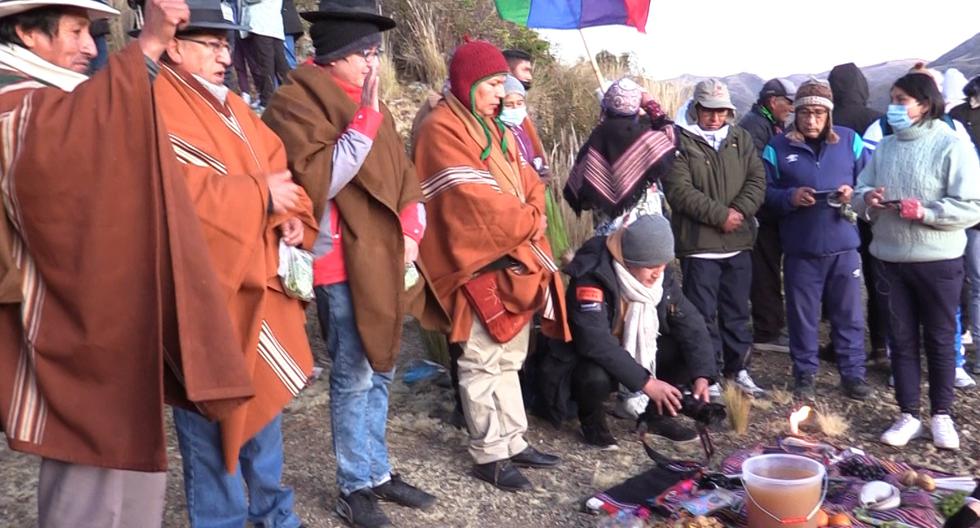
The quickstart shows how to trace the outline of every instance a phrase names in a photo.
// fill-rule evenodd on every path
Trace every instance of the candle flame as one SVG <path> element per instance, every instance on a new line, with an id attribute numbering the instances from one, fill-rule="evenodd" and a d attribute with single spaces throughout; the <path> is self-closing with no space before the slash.
<path id="1" fill-rule="evenodd" d="M 792 434 L 799 434 L 799 425 L 808 418 L 811 412 L 811 408 L 808 406 L 802 406 L 800 409 L 792 413 L 789 418 L 790 424 L 790 430 Z"/>

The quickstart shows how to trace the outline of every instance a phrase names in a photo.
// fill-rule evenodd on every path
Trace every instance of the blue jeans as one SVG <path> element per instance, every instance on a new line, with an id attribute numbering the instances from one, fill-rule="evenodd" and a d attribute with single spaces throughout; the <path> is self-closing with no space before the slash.
<path id="1" fill-rule="evenodd" d="M 297 528 L 302 522 L 293 510 L 293 491 L 281 484 L 283 457 L 281 426 L 281 414 L 241 447 L 237 470 L 231 474 L 227 472 L 223 460 L 219 425 L 194 412 L 174 407 L 173 414 L 183 464 L 184 486 L 189 520 L 192 528 L 241 528 L 247 522 L 266 528 Z"/>
<path id="2" fill-rule="evenodd" d="M 965 271 L 965 276 L 968 283 L 969 300 L 968 304 L 970 321 L 970 330 L 975 340 L 980 336 L 980 229 L 971 229 L 966 230 L 968 241 L 964 257 Z M 980 364 L 979 359 L 976 364 Z"/>
<path id="3" fill-rule="evenodd" d="M 284 48 L 285 46 L 285 57 L 287 64 L 290 69 L 295 69 L 297 66 L 297 60 L 295 48 L 295 37 L 292 35 L 285 35 Z"/>
<path id="4" fill-rule="evenodd" d="M 385 438 L 388 407 L 389 386 L 394 376 L 394 370 L 387 372 L 375 372 L 368 362 L 355 322 L 352 298 L 348 283 L 315 287 L 318 314 L 331 360 L 330 383 L 330 407 L 333 444 L 337 465 L 337 484 L 341 494 L 346 495 L 358 490 L 377 486 L 390 480 L 391 471 Z"/>

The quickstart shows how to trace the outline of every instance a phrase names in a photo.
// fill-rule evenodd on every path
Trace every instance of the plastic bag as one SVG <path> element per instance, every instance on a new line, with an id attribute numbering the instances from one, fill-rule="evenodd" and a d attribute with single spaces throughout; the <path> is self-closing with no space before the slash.
<path id="1" fill-rule="evenodd" d="M 313 275 L 313 256 L 310 252 L 288 245 L 280 240 L 279 249 L 279 264 L 277 273 L 280 278 L 286 295 L 292 298 L 310 302 L 314 298 Z"/>

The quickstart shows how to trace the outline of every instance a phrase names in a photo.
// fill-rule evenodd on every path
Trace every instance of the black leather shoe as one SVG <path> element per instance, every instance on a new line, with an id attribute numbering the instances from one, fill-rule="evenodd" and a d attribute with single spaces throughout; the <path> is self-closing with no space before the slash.
<path id="1" fill-rule="evenodd" d="M 615 438 L 604 424 L 588 425 L 581 426 L 583 436 L 586 443 L 602 450 L 617 450 L 619 446 Z"/>
<path id="2" fill-rule="evenodd" d="M 793 392 L 797 399 L 809 402 L 816 402 L 816 390 L 814 377 L 805 375 L 796 381 Z"/>
<path id="3" fill-rule="evenodd" d="M 511 463 L 519 467 L 540 468 L 544 468 L 556 466 L 560 461 L 560 457 L 554 455 L 543 453 L 530 446 L 526 447 L 528 448 L 510 458 Z"/>
<path id="4" fill-rule="evenodd" d="M 695 441 L 699 438 L 697 433 L 693 428 L 687 427 L 681 423 L 677 417 L 661 416 L 659 419 L 649 420 L 647 424 L 649 434 L 657 435 L 667 439 L 675 443 L 686 443 Z"/>
<path id="5" fill-rule="evenodd" d="M 533 487 L 530 481 L 520 473 L 518 469 L 511 464 L 509 460 L 503 460 L 484 464 L 479 464 L 475 465 L 472 472 L 475 477 L 489 483 L 502 490 L 510 492 L 523 491 L 529 490 Z"/>
<path id="6" fill-rule="evenodd" d="M 403 481 L 398 474 L 392 474 L 390 480 L 371 489 L 377 498 L 411 508 L 422 509 L 426 509 L 432 506 L 436 501 L 436 497 L 417 488 Z"/>
<path id="7" fill-rule="evenodd" d="M 872 395 L 873 389 L 865 380 L 858 378 L 854 378 L 852 379 L 844 379 L 841 384 L 844 394 L 849 398 L 861 401 L 866 400 Z"/>
<path id="8" fill-rule="evenodd" d="M 355 528 L 379 528 L 391 525 L 389 520 L 377 503 L 377 499 L 371 489 L 360 489 L 346 496 L 339 495 L 335 510 L 342 519 Z"/>

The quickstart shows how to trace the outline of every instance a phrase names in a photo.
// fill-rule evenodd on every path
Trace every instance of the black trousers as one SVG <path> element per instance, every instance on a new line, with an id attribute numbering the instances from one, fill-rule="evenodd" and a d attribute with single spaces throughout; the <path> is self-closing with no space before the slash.
<path id="1" fill-rule="evenodd" d="M 913 263 L 894 263 L 878 261 L 879 279 L 885 293 L 889 313 L 892 372 L 895 380 L 895 395 L 902 412 L 917 415 L 920 403 L 921 377 L 920 342 L 924 345 L 928 371 L 930 404 L 932 414 L 947 414 L 951 411 L 954 399 L 956 316 L 964 276 L 963 257 L 951 260 Z"/>
<path id="2" fill-rule="evenodd" d="M 724 259 L 683 258 L 681 262 L 683 277 L 683 290 L 685 295 L 698 309 L 704 318 L 715 348 L 719 372 L 729 377 L 747 367 L 752 338 L 749 331 L 749 301 L 752 279 L 751 251 L 743 251 L 732 257 Z"/>
<path id="3" fill-rule="evenodd" d="M 865 285 L 867 292 L 867 324 L 871 342 L 872 350 L 885 348 L 888 324 L 888 310 L 879 281 L 879 267 L 875 263 L 875 259 L 870 252 L 870 246 L 872 239 L 871 224 L 860 219 L 858 225 L 861 243 L 860 250 Z"/>
<path id="4" fill-rule="evenodd" d="M 777 222 L 760 222 L 756 242 L 752 252 L 751 313 L 754 342 L 770 342 L 778 338 L 786 323 L 786 316 L 782 291 L 782 250 Z"/>
<path id="5" fill-rule="evenodd" d="M 581 424 L 587 426 L 597 425 L 604 420 L 604 403 L 612 392 L 617 390 L 619 384 L 606 369 L 599 364 L 587 358 L 580 358 L 572 374 L 571 383 L 571 395 L 577 406 Z M 691 383 L 691 375 L 681 349 L 668 334 L 658 339 L 657 364 L 657 378 L 678 387 Z"/>
<path id="6" fill-rule="evenodd" d="M 240 42 L 245 48 L 245 55 L 257 89 L 261 106 L 267 106 L 270 99 L 277 87 L 285 78 L 289 71 L 285 56 L 284 41 L 263 35 L 251 34 Z"/>

